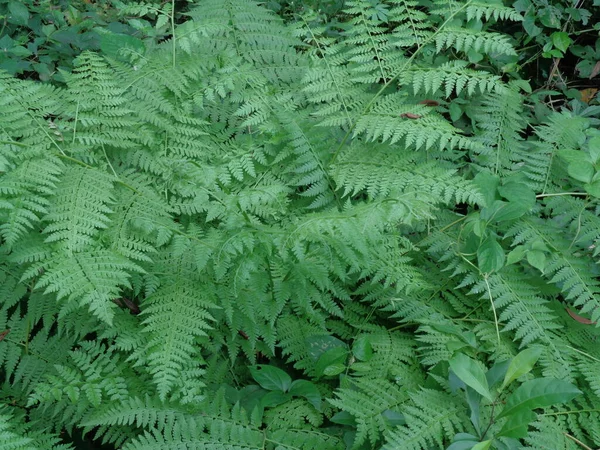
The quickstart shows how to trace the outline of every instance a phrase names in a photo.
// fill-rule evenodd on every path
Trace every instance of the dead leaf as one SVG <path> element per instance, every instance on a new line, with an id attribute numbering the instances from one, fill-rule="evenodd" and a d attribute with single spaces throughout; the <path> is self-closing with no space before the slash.
<path id="1" fill-rule="evenodd" d="M 583 102 L 588 103 L 595 97 L 598 91 L 598 88 L 588 88 L 580 91 L 581 95 L 581 98 Z"/>
<path id="2" fill-rule="evenodd" d="M 582 324 L 588 324 L 586 325 L 596 324 L 596 322 L 590 320 L 575 313 L 568 308 L 566 308 L 567 312 L 573 319 Z"/>
<path id="3" fill-rule="evenodd" d="M 404 113 L 400 115 L 400 117 L 405 118 L 413 119 L 417 119 L 421 118 L 421 115 L 416 114 L 412 113 Z"/>

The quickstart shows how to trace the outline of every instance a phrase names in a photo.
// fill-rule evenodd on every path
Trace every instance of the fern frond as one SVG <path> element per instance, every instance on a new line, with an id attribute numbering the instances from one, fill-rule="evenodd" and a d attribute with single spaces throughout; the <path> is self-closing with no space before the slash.
<path id="1" fill-rule="evenodd" d="M 509 87 L 500 91 L 487 94 L 481 101 L 480 105 L 474 109 L 472 116 L 476 130 L 475 139 L 483 145 L 478 150 L 477 160 L 479 164 L 492 170 L 494 174 L 505 174 L 515 170 L 515 165 L 519 163 L 525 150 L 521 133 L 526 125 L 523 119 L 523 98 L 515 87 Z"/>
<path id="2" fill-rule="evenodd" d="M 409 398 L 406 390 L 392 382 L 382 379 L 359 378 L 352 381 L 352 387 L 335 391 L 336 398 L 329 400 L 336 407 L 351 414 L 356 419 L 356 434 L 354 445 L 359 446 L 368 441 L 373 446 L 380 440 L 382 436 L 389 428 L 385 418 L 384 413 L 389 410 L 398 411 L 401 404 Z"/>
<path id="3" fill-rule="evenodd" d="M 489 291 L 485 282 L 480 282 L 473 288 L 472 293 L 482 293 L 482 301 L 490 301 L 490 294 L 495 306 L 499 312 L 498 321 L 506 324 L 502 330 L 513 331 L 516 339 L 521 341 L 521 348 L 539 339 L 547 345 L 551 340 L 547 330 L 554 330 L 561 327 L 552 311 L 548 306 L 549 301 L 539 296 L 537 289 L 528 283 L 528 277 L 513 270 L 509 272 L 491 275 L 487 280 Z"/>
<path id="4" fill-rule="evenodd" d="M 444 63 L 438 67 L 422 67 L 414 66 L 403 72 L 399 79 L 402 85 L 410 86 L 415 94 L 423 93 L 432 95 L 439 93 L 447 98 L 454 94 L 458 95 L 465 90 L 466 94 L 470 96 L 477 94 L 481 94 L 501 92 L 503 87 L 499 77 L 488 72 L 484 71 L 479 71 L 467 68 L 469 62 L 457 60 Z"/>
<path id="5" fill-rule="evenodd" d="M 195 340 L 197 336 L 204 336 L 211 327 L 210 323 L 213 319 L 210 310 L 217 307 L 212 289 L 197 275 L 194 255 L 188 250 L 179 251 L 172 246 L 156 256 L 156 264 L 153 270 L 159 271 L 161 286 L 144 300 L 142 313 L 144 329 L 147 339 L 145 349 L 147 356 L 147 364 L 156 384 L 160 398 L 164 400 L 177 383 L 180 371 L 189 365 L 197 367 L 201 362 Z"/>
<path id="6" fill-rule="evenodd" d="M 45 272 L 36 283 L 36 288 L 45 288 L 45 293 L 56 293 L 57 299 L 61 300 L 65 299 L 69 302 L 76 302 L 80 306 L 88 305 L 91 312 L 101 320 L 110 324 L 114 315 L 115 304 L 111 301 L 119 296 L 121 289 L 125 287 L 130 287 L 129 279 L 132 272 L 141 272 L 143 269 L 122 256 L 108 250 L 96 249 L 91 249 L 87 251 L 70 254 L 63 252 L 55 252 L 50 259 L 41 264 Z"/>
<path id="7" fill-rule="evenodd" d="M 60 242 L 62 247 L 68 252 L 75 252 L 83 250 L 93 243 L 99 229 L 107 228 L 109 220 L 108 216 L 112 211 L 108 205 L 114 201 L 113 193 L 113 180 L 105 173 L 98 170 L 79 167 L 73 167 L 61 177 L 61 182 L 57 184 L 56 194 L 51 200 L 52 206 L 48 208 L 48 214 L 44 217 L 44 221 L 49 223 L 42 232 L 47 235 L 46 242 Z"/>
<path id="8" fill-rule="evenodd" d="M 444 443 L 450 440 L 454 435 L 456 431 L 470 429 L 467 425 L 468 420 L 464 415 L 465 409 L 456 397 L 439 391 L 428 389 L 423 389 L 409 396 L 413 402 L 404 406 L 401 410 L 406 420 L 406 426 L 399 426 L 386 434 L 386 443 L 382 449 L 389 450 L 399 448 L 410 450 L 425 450 L 433 446 L 444 447 Z"/>
<path id="9" fill-rule="evenodd" d="M 333 177 L 337 186 L 344 189 L 344 196 L 350 195 L 355 196 L 364 191 L 369 197 L 374 199 L 411 191 L 417 192 L 433 203 L 440 201 L 447 202 L 482 204 L 484 199 L 473 184 L 458 176 L 452 171 L 443 169 L 435 164 L 418 164 L 416 155 L 401 152 L 386 145 L 369 145 L 368 149 L 361 145 L 355 145 L 342 153 L 332 168 Z"/>
<path id="10" fill-rule="evenodd" d="M 510 40 L 506 35 L 492 32 L 485 32 L 463 28 L 446 27 L 435 36 L 436 49 L 438 53 L 445 49 L 452 48 L 463 53 L 467 53 L 472 50 L 478 52 L 489 54 L 493 53 L 507 55 L 516 55 L 515 48 L 511 45 Z"/>

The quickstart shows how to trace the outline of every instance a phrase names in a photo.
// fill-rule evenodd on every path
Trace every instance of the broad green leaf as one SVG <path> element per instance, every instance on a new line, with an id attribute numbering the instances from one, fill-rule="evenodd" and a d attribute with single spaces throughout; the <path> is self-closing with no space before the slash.
<path id="1" fill-rule="evenodd" d="M 504 250 L 498 242 L 493 237 L 488 237 L 482 244 L 477 251 L 478 265 L 480 270 L 485 273 L 496 271 L 504 266 L 505 258 Z"/>
<path id="2" fill-rule="evenodd" d="M 539 408 L 543 408 L 558 403 L 565 403 L 582 393 L 577 387 L 567 381 L 548 378 L 540 378 L 525 382 L 514 391 L 508 398 L 504 408 L 497 418 L 500 418 Z"/>
<path id="3" fill-rule="evenodd" d="M 356 359 L 363 361 L 368 361 L 372 358 L 373 354 L 373 350 L 370 342 L 367 336 L 360 336 L 354 343 L 352 347 L 352 352 Z"/>
<path id="4" fill-rule="evenodd" d="M 489 206 L 493 203 L 496 198 L 496 191 L 500 181 L 499 177 L 495 176 L 488 172 L 480 172 L 474 177 L 473 181 L 479 188 L 485 199 L 485 204 Z"/>
<path id="5" fill-rule="evenodd" d="M 264 407 L 274 407 L 285 403 L 291 400 L 292 396 L 288 393 L 283 392 L 278 390 L 277 391 L 273 390 L 264 395 L 259 403 Z"/>
<path id="6" fill-rule="evenodd" d="M 572 40 L 566 32 L 554 32 L 551 36 L 552 43 L 555 47 L 563 52 L 565 52 L 569 46 L 572 42 Z"/>
<path id="7" fill-rule="evenodd" d="M 505 360 L 495 363 L 486 373 L 486 377 L 489 387 L 491 388 L 500 382 L 504 377 L 510 364 L 510 360 Z"/>
<path id="8" fill-rule="evenodd" d="M 8 3 L 8 9 L 9 13 L 8 18 L 8 22 L 17 25 L 25 26 L 28 22 L 29 18 L 29 12 L 28 8 L 24 5 L 22 1 L 17 1 L 13 0 Z"/>
<path id="9" fill-rule="evenodd" d="M 142 40 L 129 35 L 118 33 L 112 33 L 108 32 L 101 35 L 101 49 L 103 53 L 112 58 L 119 60 L 128 60 L 127 55 L 131 53 L 142 55 L 145 53 L 145 46 Z"/>
<path id="10" fill-rule="evenodd" d="M 318 376 L 325 375 L 329 376 L 338 374 L 345 370 L 345 363 L 348 357 L 348 349 L 341 347 L 336 347 L 327 351 L 320 356 L 315 365 L 315 371 Z M 338 370 L 341 365 L 342 369 Z M 329 368 L 333 366 L 336 367 Z"/>
<path id="11" fill-rule="evenodd" d="M 572 161 L 568 167 L 568 174 L 574 179 L 588 184 L 592 180 L 595 170 L 593 166 L 589 161 L 581 159 L 581 160 Z"/>
<path id="12" fill-rule="evenodd" d="M 582 156 L 582 152 L 578 150 L 562 149 L 564 150 L 559 150 L 557 153 L 559 157 L 568 163 L 575 161 L 581 160 Z"/>
<path id="13" fill-rule="evenodd" d="M 535 192 L 530 187 L 523 183 L 511 181 L 502 186 L 498 187 L 498 190 L 501 195 L 512 203 L 517 204 L 528 210 L 534 206 L 536 202 Z"/>
<path id="14" fill-rule="evenodd" d="M 334 376 L 338 375 L 346 370 L 346 364 L 337 363 L 327 366 L 323 371 L 323 375 L 328 376 Z"/>
<path id="15" fill-rule="evenodd" d="M 465 433 L 457 433 L 454 437 L 452 444 L 445 450 L 470 450 L 480 441 L 477 437 L 471 434 Z"/>
<path id="16" fill-rule="evenodd" d="M 340 411 L 332 416 L 330 420 L 331 420 L 331 422 L 343 425 L 347 425 L 353 427 L 357 426 L 356 425 L 356 421 L 355 417 L 348 412 L 346 411 Z"/>
<path id="17" fill-rule="evenodd" d="M 596 180 L 591 183 L 585 183 L 584 187 L 586 191 L 587 192 L 594 197 L 599 198 L 600 198 L 600 180 Z"/>
<path id="18" fill-rule="evenodd" d="M 491 401 L 493 401 L 488 385 L 484 370 L 483 369 L 478 362 L 461 353 L 458 353 L 449 361 L 450 367 L 456 376 L 467 385 L 486 398 Z"/>
<path id="19" fill-rule="evenodd" d="M 268 365 L 258 365 L 250 367 L 250 370 L 252 377 L 261 387 L 268 390 L 286 392 L 288 391 L 292 383 L 291 377 L 284 371 L 276 367 Z"/>
<path id="20" fill-rule="evenodd" d="M 532 209 L 521 203 L 511 202 L 498 202 L 499 206 L 493 215 L 492 219 L 498 222 L 513 220 L 523 216 Z"/>
<path id="21" fill-rule="evenodd" d="M 388 426 L 393 427 L 407 424 L 404 416 L 402 413 L 389 409 L 382 412 L 381 414 L 388 425 Z"/>
<path id="22" fill-rule="evenodd" d="M 542 351 L 542 347 L 532 347 L 522 351 L 513 358 L 506 372 L 501 389 L 502 389 L 508 385 L 514 380 L 531 371 L 537 361 L 541 355 Z"/>
<path id="23" fill-rule="evenodd" d="M 544 252 L 536 250 L 532 250 L 527 252 L 526 257 L 527 255 L 527 260 L 531 265 L 539 270 L 540 270 L 543 274 L 546 266 L 546 255 Z"/>
<path id="24" fill-rule="evenodd" d="M 524 245 L 520 245 L 516 247 L 507 255 L 507 260 L 506 264 L 508 265 L 513 264 L 522 260 L 526 253 L 526 249 Z"/>
<path id="25" fill-rule="evenodd" d="M 292 395 L 306 398 L 317 410 L 321 411 L 321 396 L 320 392 L 314 383 L 306 380 L 296 380 L 292 382 L 292 383 L 288 393 Z"/>
<path id="26" fill-rule="evenodd" d="M 589 140 L 588 145 L 589 154 L 592 161 L 595 165 L 600 159 L 600 136 L 595 136 Z"/>
<path id="27" fill-rule="evenodd" d="M 519 439 L 527 436 L 529 425 L 536 417 L 536 415 L 533 411 L 525 410 L 518 414 L 511 415 L 503 426 L 498 435 L 512 438 Z"/>
<path id="28" fill-rule="evenodd" d="M 308 348 L 309 356 L 316 362 L 321 356 L 321 355 L 330 350 L 336 348 L 341 348 L 345 350 L 347 349 L 347 345 L 339 339 L 333 336 L 326 336 L 328 335 L 321 336 L 315 335 L 307 338 L 306 341 Z"/>
<path id="29" fill-rule="evenodd" d="M 486 450 L 490 449 L 492 442 L 492 440 L 488 440 L 477 443 L 475 446 L 473 446 L 471 450 Z"/>
<path id="30" fill-rule="evenodd" d="M 472 440 L 461 440 L 453 443 L 445 450 L 471 450 L 475 444 L 476 445 L 479 441 L 475 438 Z"/>

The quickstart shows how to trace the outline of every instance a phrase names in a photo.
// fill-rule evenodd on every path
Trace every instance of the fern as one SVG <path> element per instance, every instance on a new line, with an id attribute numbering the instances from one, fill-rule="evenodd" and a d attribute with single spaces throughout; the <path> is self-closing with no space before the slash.
<path id="1" fill-rule="evenodd" d="M 79 55 L 63 89 L 0 75 L 0 370 L 3 376 L 0 446 L 8 448 L 68 448 L 78 435 L 122 449 L 407 449 L 454 448 L 461 437 L 503 448 L 573 448 L 573 441 L 594 447 L 600 440 L 598 359 L 598 210 L 596 176 L 597 132 L 579 110 L 528 114 L 528 84 L 500 67 L 517 54 L 503 24 L 522 17 L 502 2 L 382 0 L 349 0 L 331 17 L 306 9 L 282 18 L 257 1 L 199 0 L 181 22 L 173 5 L 138 2 L 125 5 L 122 13 L 148 14 L 170 30 L 165 39 L 136 54 L 124 52 L 115 60 L 90 51 Z M 523 382 L 542 379 L 545 385 L 569 386 L 562 405 L 540 406 L 544 414 L 528 415 L 513 437 L 504 436 L 501 404 L 522 393 Z M 514 360 L 527 370 L 513 380 L 504 375 Z"/>
<path id="2" fill-rule="evenodd" d="M 407 449 L 424 449 L 433 445 L 442 446 L 442 442 L 439 438 L 440 435 L 453 435 L 454 431 L 463 428 L 465 421 L 465 417 L 461 417 L 460 413 L 462 409 L 455 399 L 445 393 L 424 389 L 411 396 L 412 404 L 406 405 L 403 409 L 407 425 L 399 427 L 389 432 L 386 438 L 387 444 L 382 448 L 387 449 L 396 448 L 400 446 Z"/>

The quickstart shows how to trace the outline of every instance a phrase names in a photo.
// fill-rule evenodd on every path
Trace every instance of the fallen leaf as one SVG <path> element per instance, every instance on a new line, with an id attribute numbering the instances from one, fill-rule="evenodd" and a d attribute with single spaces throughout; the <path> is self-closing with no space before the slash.
<path id="1" fill-rule="evenodd" d="M 405 118 L 413 119 L 417 119 L 421 118 L 421 115 L 416 114 L 412 113 L 404 113 L 400 115 L 400 117 Z"/>
<path id="2" fill-rule="evenodd" d="M 596 324 L 596 322 L 590 320 L 575 313 L 568 308 L 566 308 L 567 312 L 573 319 L 582 324 L 588 324 L 588 325 L 592 324 Z"/>
<path id="3" fill-rule="evenodd" d="M 580 91 L 581 95 L 581 98 L 583 102 L 588 103 L 594 98 L 598 91 L 598 88 L 588 88 Z"/>

